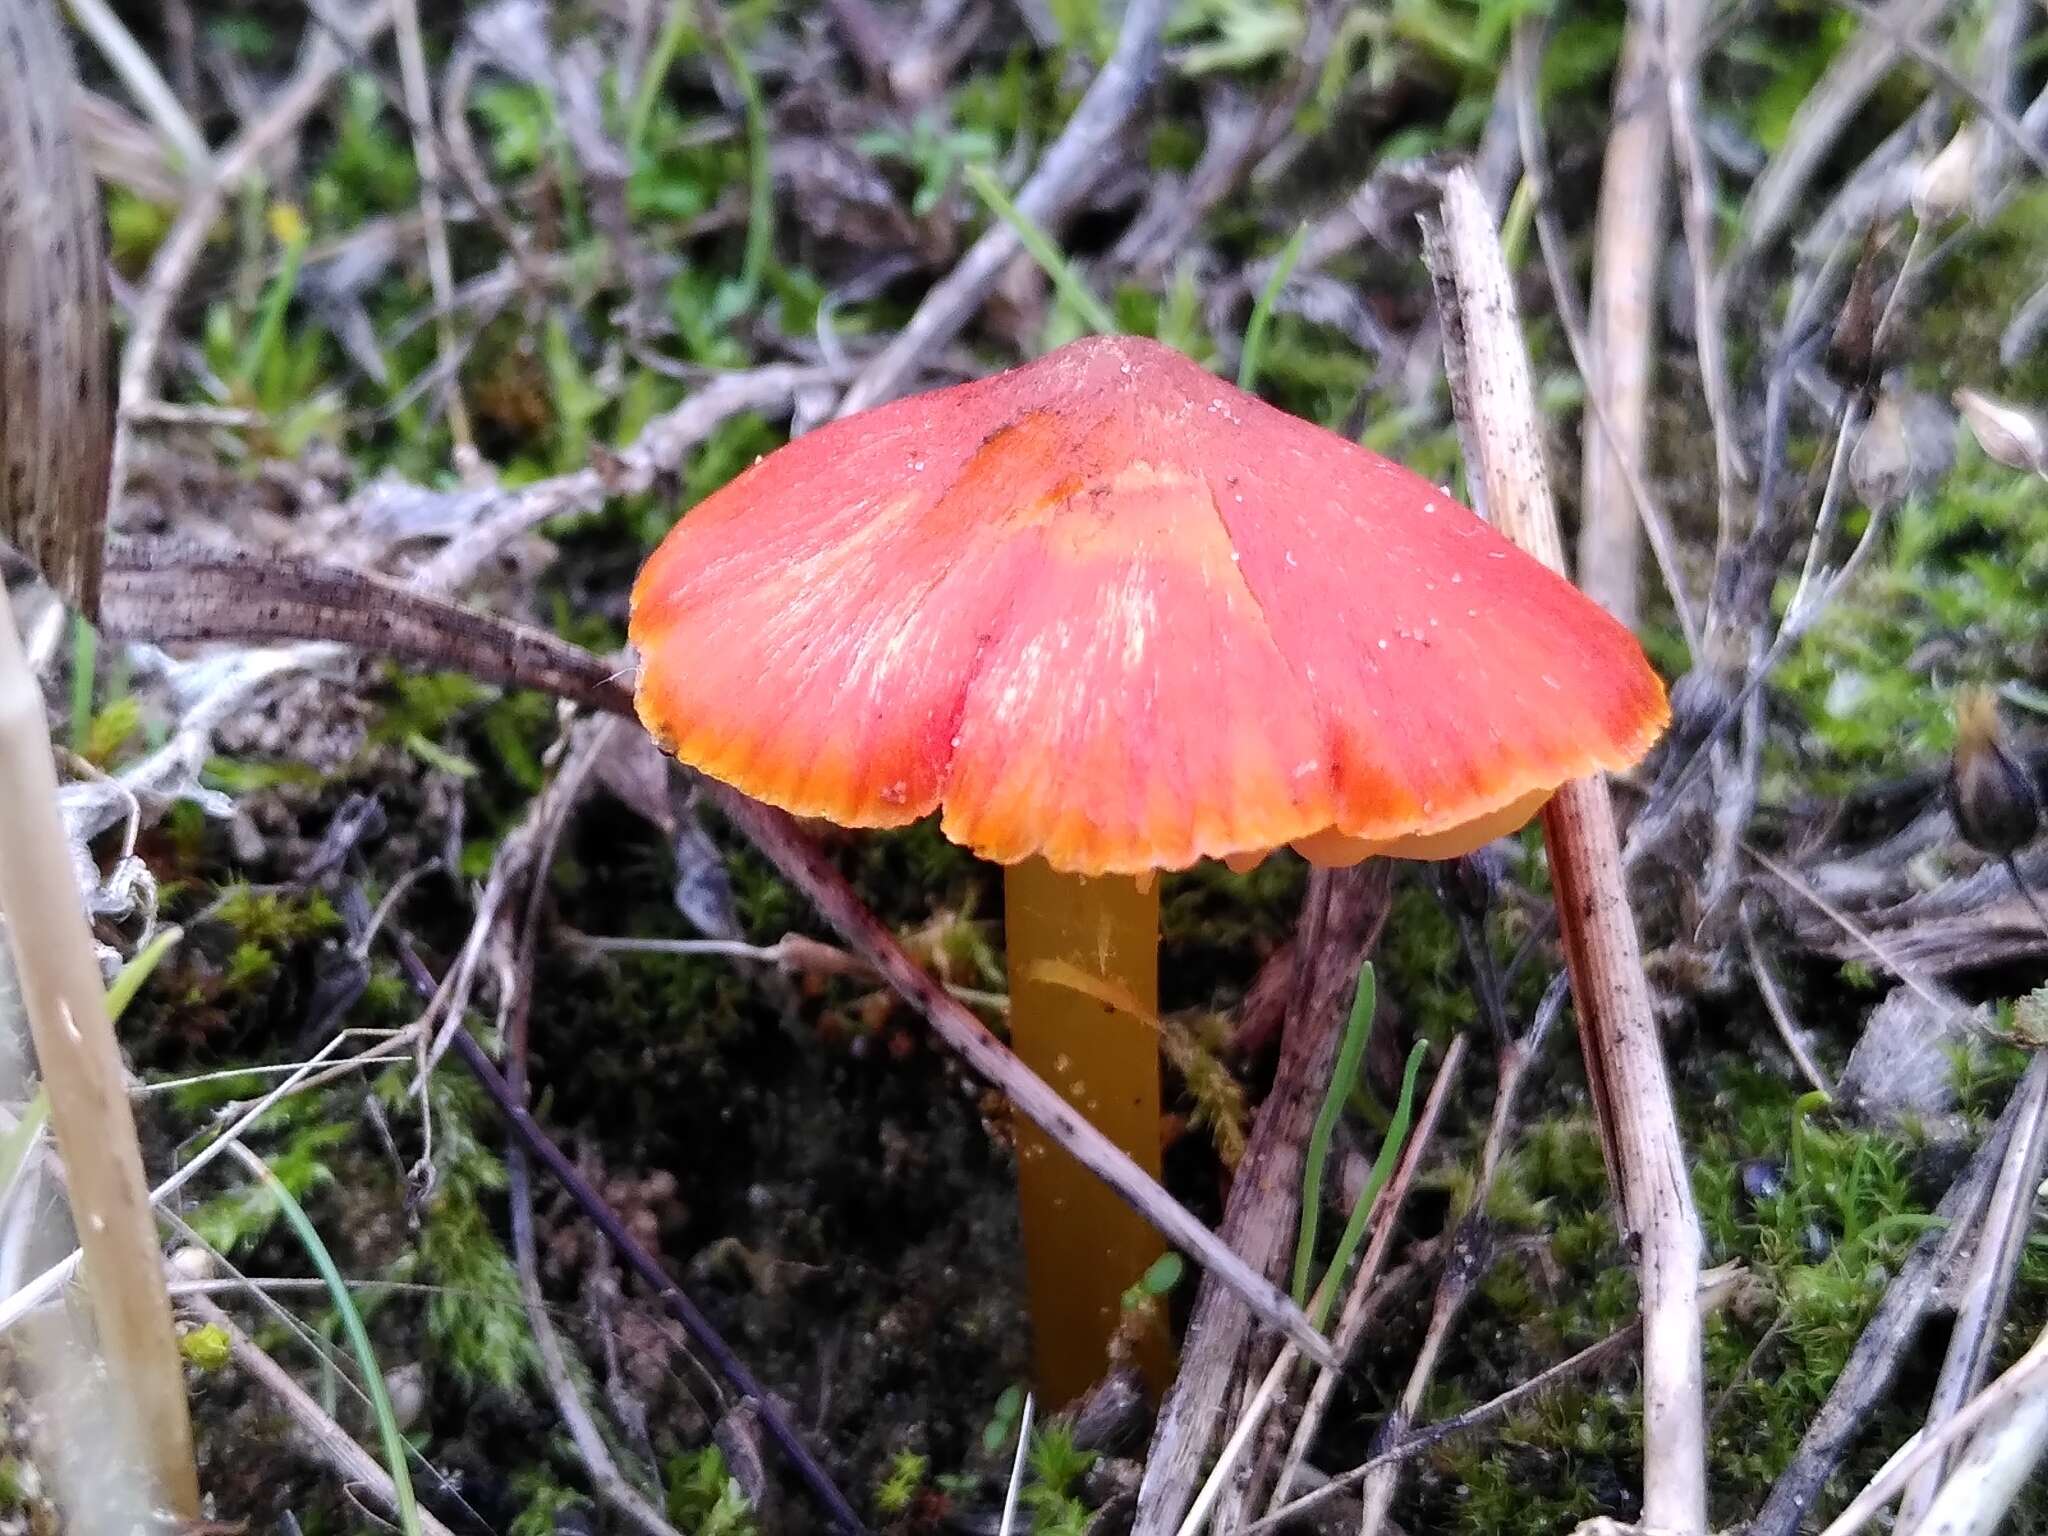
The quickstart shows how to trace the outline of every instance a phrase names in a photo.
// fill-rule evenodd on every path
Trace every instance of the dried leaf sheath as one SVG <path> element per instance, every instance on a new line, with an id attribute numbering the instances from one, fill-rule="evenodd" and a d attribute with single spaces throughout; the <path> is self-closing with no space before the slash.
<path id="1" fill-rule="evenodd" d="M 17 546 L 74 606 L 96 617 L 113 425 L 103 243 L 97 199 L 67 111 L 72 73 L 61 36 L 42 4 L 5 0 L 0 10 L 0 167 L 0 287 L 0 531 L 0 538 Z"/>

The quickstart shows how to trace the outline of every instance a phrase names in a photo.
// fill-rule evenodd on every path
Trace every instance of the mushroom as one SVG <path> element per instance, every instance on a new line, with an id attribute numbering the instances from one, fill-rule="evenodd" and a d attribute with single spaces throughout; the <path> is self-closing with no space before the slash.
<path id="1" fill-rule="evenodd" d="M 663 747 L 691 766 L 782 809 L 852 827 L 899 827 L 937 811 L 946 837 L 1004 866 L 1013 1047 L 1151 1171 L 1159 1167 L 1158 1055 L 1143 1018 L 1157 1007 L 1156 874 L 1217 857 L 1241 868 L 1285 844 L 1319 863 L 1456 856 L 1517 829 L 1563 781 L 1636 763 L 1669 718 L 1663 688 L 1631 634 L 1603 610 L 1420 476 L 1229 386 L 1165 345 L 1098 336 L 1006 373 L 891 403 L 820 428 L 762 459 L 690 511 L 646 564 L 632 594 L 638 715 Z M 1159 1251 L 1151 1231 L 1061 1153 L 1020 1130 L 1019 1183 L 1039 1386 L 1057 1402 L 1097 1376 L 1123 1293 Z"/>

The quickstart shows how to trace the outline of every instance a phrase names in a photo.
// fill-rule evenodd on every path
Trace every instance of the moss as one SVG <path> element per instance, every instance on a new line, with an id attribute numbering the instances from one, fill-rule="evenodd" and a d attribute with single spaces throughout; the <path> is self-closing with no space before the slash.
<path id="1" fill-rule="evenodd" d="M 488 1111 L 480 1089 L 466 1079 L 444 1070 L 431 1079 L 434 1149 L 431 1194 L 421 1211 L 417 1241 L 392 1268 L 392 1279 L 425 1281 L 436 1287 L 425 1307 L 424 1324 L 437 1364 L 471 1387 L 487 1385 L 511 1394 L 536 1377 L 537 1356 L 510 1253 L 497 1232 L 491 1213 L 506 1182 L 502 1162 L 478 1138 L 475 1118 Z M 396 1109 L 411 1092 L 411 1073 L 392 1073 L 380 1082 L 380 1094 Z"/>
<path id="2" fill-rule="evenodd" d="M 2003 683 L 2040 677 L 2039 614 L 2048 602 L 2048 549 L 2038 537 L 2040 503 L 2038 482 L 1986 460 L 1972 445 L 1964 445 L 1954 469 L 1933 493 L 1911 499 L 1894 514 L 1888 543 L 1852 591 L 1839 598 L 1781 666 L 1775 682 L 1802 727 L 1790 748 L 1774 743 L 1768 759 L 1773 793 L 1785 797 L 1799 786 L 1837 792 L 1867 778 L 1898 772 L 1901 763 L 1944 756 L 1953 744 L 1952 692 L 1962 682 Z"/>

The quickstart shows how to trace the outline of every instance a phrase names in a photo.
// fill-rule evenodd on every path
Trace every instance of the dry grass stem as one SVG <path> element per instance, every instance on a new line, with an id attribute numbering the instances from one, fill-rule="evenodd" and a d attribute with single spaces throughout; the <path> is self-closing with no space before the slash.
<path id="1" fill-rule="evenodd" d="M 1693 326 L 1704 394 L 1714 438 L 1718 529 L 1717 570 L 1731 557 L 1740 537 L 1737 488 L 1748 472 L 1736 437 L 1735 406 L 1726 353 L 1723 278 L 1714 265 L 1714 181 L 1699 129 L 1696 72 L 1706 24 L 1703 0 L 1664 0 L 1663 57 L 1671 143 L 1678 172 L 1680 213 L 1692 284 Z"/>
<path id="2" fill-rule="evenodd" d="M 1585 422 L 1577 577 L 1582 588 L 1632 628 L 1639 622 L 1642 529 L 1628 477 L 1642 473 L 1656 334 L 1658 253 L 1663 247 L 1669 167 L 1669 118 L 1661 71 L 1660 0 L 1641 0 L 1630 6 L 1613 88 L 1613 119 L 1603 160 L 1595 235 L 1589 337 L 1589 408 Z"/>
<path id="3" fill-rule="evenodd" d="M 1832 1099 L 1835 1089 L 1827 1075 L 1814 1058 L 1805 1038 L 1805 1034 L 1792 1014 L 1782 986 L 1760 940 L 1754 915 L 1745 903 L 1740 915 L 1744 946 L 1759 993 L 1771 1018 L 1796 1066 L 1813 1088 Z"/>
<path id="4" fill-rule="evenodd" d="M 89 1256 L 87 1286 L 107 1363 L 135 1412 L 160 1496 L 182 1516 L 197 1515 L 198 1493 L 190 1427 L 155 1228 L 121 1057 L 105 1005 L 104 987 L 57 803 L 57 789 L 41 695 L 19 646 L 8 604 L 0 594 L 0 849 L 0 901 L 83 1251 Z"/>
<path id="5" fill-rule="evenodd" d="M 183 164 L 179 167 L 188 178 L 203 179 L 212 173 L 212 154 L 204 137 L 152 59 L 105 0 L 66 0 L 67 9 L 126 87 Z"/>
<path id="6" fill-rule="evenodd" d="M 1620 415 L 1601 387 L 1607 353 L 1599 339 L 1589 337 L 1576 292 L 1568 244 L 1550 197 L 1549 155 L 1542 127 L 1535 22 L 1526 20 L 1514 31 L 1513 58 L 1519 85 L 1514 94 L 1526 183 L 1532 192 L 1533 219 L 1558 318 L 1576 366 L 1588 385 L 1584 429 L 1589 477 L 1596 435 L 1612 479 L 1602 479 L 1600 494 L 1625 498 L 1626 524 L 1611 524 L 1612 537 L 1628 539 L 1627 610 L 1615 606 L 1624 583 L 1618 575 L 1604 579 L 1614 590 L 1592 594 L 1633 627 L 1640 603 L 1639 543 L 1647 540 L 1690 656 L 1700 655 L 1701 626 L 1679 563 L 1678 542 L 1667 516 L 1646 482 L 1642 441 L 1648 409 L 1649 363 L 1636 386 L 1641 398 L 1623 397 Z M 1580 560 L 1609 558 L 1588 552 L 1594 492 L 1588 488 L 1582 514 Z M 1654 340 L 1654 297 L 1642 320 L 1644 348 Z M 1627 411 L 1636 411 L 1633 451 L 1623 451 L 1629 443 Z M 1662 113 L 1662 91 L 1646 110 Z M 1654 266 L 1646 250 L 1637 257 Z M 1662 194 L 1659 190 L 1657 214 L 1661 220 Z"/>
<path id="7" fill-rule="evenodd" d="M 1637 1247 L 1644 1322 L 1644 1523 L 1680 1533 L 1706 1530 L 1704 1381 L 1698 1300 L 1701 1235 L 1628 898 L 1611 803 L 1603 780 L 1582 780 L 1563 786 L 1544 812 L 1544 827 L 1591 1088 L 1628 1239 Z M 1440 224 L 1430 227 L 1426 241 L 1444 316 L 1447 361 L 1463 432 L 1474 453 L 1487 514 L 1505 535 L 1557 570 L 1563 567 L 1562 543 L 1548 485 L 1513 293 L 1492 222 L 1470 173 L 1456 170 L 1446 181 Z"/>
<path id="8" fill-rule="evenodd" d="M 1935 1429 L 1983 1386 L 1996 1348 L 2048 1155 L 2048 1055 L 2036 1055 L 2014 1096 L 2019 1116 L 1978 1237 L 1967 1282 L 1925 1421 L 1929 1430 Z M 1936 1458 L 1908 1485 L 1895 1526 L 1901 1532 L 1915 1532 L 1925 1520 L 1930 1534 L 1948 1528 L 1932 1516 L 1947 1468 Z"/>
<path id="9" fill-rule="evenodd" d="M 93 936 L 62 816 L 43 694 L 18 637 L 10 600 L 0 586 L 0 905 L 77 1230 L 90 1259 L 86 1287 L 114 1400 L 129 1408 L 158 1503 L 180 1519 L 196 1518 L 199 1506 L 191 1427 L 138 1138 Z M 37 558 L 67 597 L 89 610 L 95 605 L 105 516 L 111 420 L 103 361 L 107 340 L 98 207 L 71 128 L 75 83 L 64 42 L 45 0 L 0 0 L 0 65 L 14 80 L 0 100 L 0 534 Z"/>
<path id="10" fill-rule="evenodd" d="M 467 479 L 481 468 L 459 380 L 454 376 L 455 361 L 459 358 L 453 312 L 454 282 L 441 189 L 442 171 L 417 0 L 392 0 L 392 17 L 400 68 L 401 83 L 419 176 L 420 209 L 424 223 L 428 273 L 435 305 L 439 355 L 446 375 L 446 412 L 456 468 Z"/>

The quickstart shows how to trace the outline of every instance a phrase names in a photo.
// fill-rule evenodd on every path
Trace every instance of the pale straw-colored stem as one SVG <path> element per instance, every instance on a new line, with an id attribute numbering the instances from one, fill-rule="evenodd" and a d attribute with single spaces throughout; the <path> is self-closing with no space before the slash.
<path id="1" fill-rule="evenodd" d="M 1684 1534 L 1706 1530 L 1704 1373 L 1698 1297 L 1701 1237 L 1626 886 L 1612 809 L 1605 781 L 1590 778 L 1563 786 L 1543 814 L 1544 829 L 1588 1075 L 1627 1241 L 1637 1251 L 1644 1333 L 1644 1525 Z M 1439 223 L 1429 229 L 1427 247 L 1444 317 L 1445 347 L 1461 428 L 1486 512 L 1501 532 L 1554 569 L 1563 570 L 1562 543 L 1544 462 L 1519 319 L 1496 230 L 1471 173 L 1460 169 L 1447 178 Z"/>
<path id="2" fill-rule="evenodd" d="M 1658 290 L 1670 170 L 1668 109 L 1662 94 L 1658 0 L 1643 0 L 1631 7 L 1613 90 L 1613 120 L 1602 168 L 1594 251 L 1587 387 L 1600 404 L 1587 412 L 1583 430 L 1582 502 L 1577 571 L 1583 590 L 1633 628 L 1640 618 L 1640 573 L 1643 531 L 1628 476 L 1643 473 Z"/>
<path id="3" fill-rule="evenodd" d="M 0 864 L 0 901 L 86 1266 L 85 1281 L 108 1370 L 120 1385 L 111 1400 L 131 1405 L 161 1498 L 182 1519 L 198 1517 L 198 1488 L 181 1370 L 159 1248 L 121 1057 L 106 1010 L 102 979 L 59 811 L 42 698 L 22 652 L 9 605 L 0 593 Z"/>

